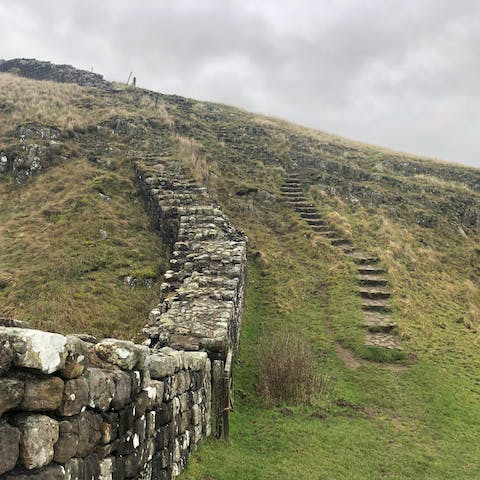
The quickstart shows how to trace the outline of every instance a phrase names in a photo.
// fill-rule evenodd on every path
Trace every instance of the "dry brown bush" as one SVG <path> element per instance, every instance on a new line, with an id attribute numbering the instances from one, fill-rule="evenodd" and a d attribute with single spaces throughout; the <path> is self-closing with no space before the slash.
<path id="1" fill-rule="evenodd" d="M 288 331 L 280 331 L 275 334 L 269 336 L 262 342 L 257 355 L 259 367 L 259 376 L 258 389 L 264 400 L 269 405 L 276 405 L 284 403 L 297 404 L 311 404 L 314 399 L 326 394 L 330 387 L 330 378 L 326 375 L 319 375 L 316 358 L 309 342 L 299 334 Z"/>

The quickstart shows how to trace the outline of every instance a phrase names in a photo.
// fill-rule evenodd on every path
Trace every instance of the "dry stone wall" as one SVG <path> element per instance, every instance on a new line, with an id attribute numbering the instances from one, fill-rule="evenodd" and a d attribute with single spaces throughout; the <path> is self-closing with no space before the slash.
<path id="1" fill-rule="evenodd" d="M 146 479 L 170 479 L 179 473 L 200 440 L 209 434 L 211 397 L 210 362 L 206 353 L 177 351 L 167 347 L 153 351 L 147 347 L 126 341 L 107 339 L 94 343 L 75 336 L 68 336 L 17 327 L 0 327 L 1 350 L 0 359 L 0 476 L 1 480 L 40 479 L 118 480 L 131 478 Z"/>
<path id="2" fill-rule="evenodd" d="M 184 173 L 167 168 L 164 164 L 152 162 L 149 166 L 137 163 L 137 176 L 147 202 L 147 207 L 163 239 L 172 249 L 170 268 L 166 273 L 162 289 L 164 296 L 163 301 L 151 311 L 148 324 L 144 330 L 149 340 L 149 345 L 154 348 L 168 346 L 190 351 L 206 351 L 212 363 L 212 388 L 213 392 L 212 429 L 216 436 L 228 435 L 228 416 L 232 391 L 231 365 L 238 345 L 245 292 L 246 260 L 247 240 L 243 233 L 236 230 L 218 207 L 212 205 L 204 189 L 184 180 Z"/>
<path id="3" fill-rule="evenodd" d="M 245 285 L 246 253 L 246 237 L 235 229 L 219 208 L 211 204 L 205 189 L 185 180 L 183 172 L 152 161 L 149 166 L 136 164 L 139 184 L 147 201 L 148 210 L 159 233 L 172 248 L 171 267 L 162 286 L 162 302 L 153 309 L 144 331 L 148 339 L 144 345 L 113 339 L 98 340 L 87 335 L 63 335 L 31 329 L 23 322 L 0 319 L 0 480 L 76 480 L 173 479 L 180 473 L 201 439 L 213 434 L 220 436 L 228 434 L 228 417 L 232 392 L 232 364 L 239 337 Z"/>

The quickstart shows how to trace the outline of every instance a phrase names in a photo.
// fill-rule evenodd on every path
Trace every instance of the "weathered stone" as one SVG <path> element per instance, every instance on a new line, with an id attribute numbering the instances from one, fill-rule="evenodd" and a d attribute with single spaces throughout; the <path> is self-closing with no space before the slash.
<path id="1" fill-rule="evenodd" d="M 58 465 L 50 465 L 40 471 L 36 472 L 32 472 L 27 474 L 23 474 L 7 475 L 4 480 L 63 480 L 66 478 L 64 470 L 62 466 Z M 70 480 L 76 480 L 81 477 L 70 477 Z"/>
<path id="2" fill-rule="evenodd" d="M 19 449 L 20 431 L 17 429 L 5 423 L 0 423 L 0 475 L 14 468 L 19 456 Z"/>
<path id="3" fill-rule="evenodd" d="M 9 337 L 5 332 L 0 335 L 0 375 L 4 375 L 8 371 L 13 360 L 14 353 Z"/>
<path id="4" fill-rule="evenodd" d="M 57 413 L 62 416 L 71 416 L 79 414 L 89 403 L 89 392 L 88 383 L 86 379 L 82 377 L 76 378 L 66 381 L 61 403 L 58 408 Z"/>
<path id="5" fill-rule="evenodd" d="M 183 356 L 184 362 L 184 368 L 195 371 L 201 370 L 207 368 L 208 356 L 206 352 L 192 352 L 186 351 Z"/>
<path id="6" fill-rule="evenodd" d="M 106 372 L 97 368 L 89 368 L 85 375 L 88 381 L 89 387 L 89 406 L 98 410 L 105 411 L 109 409 L 113 399 L 115 396 L 115 388 L 114 375 L 110 372 Z"/>
<path id="7" fill-rule="evenodd" d="M 88 365 L 89 350 L 92 346 L 85 342 L 75 335 L 70 335 L 66 337 L 66 347 L 67 355 L 64 367 L 60 372 L 60 374 L 63 378 L 70 379 L 76 378 L 82 375 Z"/>
<path id="8" fill-rule="evenodd" d="M 59 438 L 55 445 L 55 450 L 54 461 L 61 463 L 65 463 L 73 457 L 84 457 L 94 451 L 102 436 L 102 431 L 103 421 L 101 415 L 90 411 L 85 411 L 76 416 L 72 417 L 67 420 L 60 421 L 59 426 Z"/>
<path id="9" fill-rule="evenodd" d="M 32 375 L 25 376 L 25 387 L 23 400 L 20 406 L 23 409 L 29 411 L 49 411 L 57 409 L 61 405 L 64 388 L 64 382 L 59 378 L 54 376 Z"/>
<path id="10" fill-rule="evenodd" d="M 148 348 L 144 346 L 134 344 L 133 342 L 125 341 L 114 339 L 105 339 L 95 345 L 95 351 L 100 358 L 125 370 L 131 370 L 135 368 L 140 369 L 144 367 L 146 358 L 148 353 Z"/>
<path id="11" fill-rule="evenodd" d="M 73 458 L 68 461 L 65 465 L 65 472 L 64 476 L 65 480 L 89 480 L 98 479 L 100 474 L 100 462 L 96 455 L 90 455 L 84 458 Z"/>
<path id="12" fill-rule="evenodd" d="M 98 480 L 112 480 L 113 476 L 114 458 L 115 457 L 108 457 L 101 460 L 100 465 L 100 474 L 98 478 Z"/>
<path id="13" fill-rule="evenodd" d="M 24 383 L 22 380 L 15 378 L 0 378 L 0 415 L 7 411 L 12 409 L 18 406 L 22 401 L 24 393 Z"/>
<path id="14" fill-rule="evenodd" d="M 123 408 L 131 401 L 132 397 L 132 378 L 127 372 L 121 371 L 110 372 L 115 385 L 114 398 L 113 396 L 111 407 L 116 410 L 119 410 Z"/>
<path id="15" fill-rule="evenodd" d="M 13 417 L 12 422 L 20 431 L 20 463 L 27 469 L 33 469 L 42 467 L 48 464 L 53 460 L 54 452 L 54 445 L 57 441 L 59 436 L 59 426 L 57 421 L 45 415 L 37 414 L 19 414 Z"/>
<path id="16" fill-rule="evenodd" d="M 150 374 L 153 379 L 161 379 L 173 375 L 177 371 L 179 367 L 178 362 L 176 358 L 172 356 L 168 356 L 153 354 L 148 357 L 147 362 L 147 367 L 149 370 Z"/>
<path id="17" fill-rule="evenodd" d="M 30 329 L 16 328 L 0 327 L 0 335 L 7 335 L 12 346 L 14 354 L 13 358 L 13 362 L 16 366 L 38 370 L 44 373 L 52 373 L 63 368 L 67 354 L 66 349 L 66 338 L 62 335 Z"/>

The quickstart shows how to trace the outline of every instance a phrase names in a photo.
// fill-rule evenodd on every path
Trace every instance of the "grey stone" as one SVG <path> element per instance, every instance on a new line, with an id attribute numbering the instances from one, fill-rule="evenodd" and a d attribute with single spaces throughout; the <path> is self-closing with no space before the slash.
<path id="1" fill-rule="evenodd" d="M 11 475 L 7 475 L 4 480 L 62 480 L 66 479 L 64 470 L 62 466 L 58 465 L 50 465 L 40 471 L 36 472 L 32 472 L 27 474 Z M 71 480 L 75 480 L 72 477 Z"/>
<path id="2" fill-rule="evenodd" d="M 71 416 L 79 414 L 89 403 L 89 392 L 88 383 L 86 379 L 82 377 L 66 381 L 61 403 L 58 408 L 57 413 L 62 416 Z"/>
<path id="3" fill-rule="evenodd" d="M 54 449 L 54 461 L 61 463 L 65 463 L 73 457 L 84 457 L 93 452 L 102 439 L 103 421 L 101 415 L 90 411 L 85 411 L 76 416 L 60 421 L 59 426 L 59 437 Z"/>
<path id="4" fill-rule="evenodd" d="M 29 368 L 50 374 L 63 368 L 67 354 L 66 349 L 66 338 L 62 335 L 30 329 L 16 328 L 0 327 L 0 335 L 7 335 L 14 351 L 13 361 L 14 365 L 25 368 Z"/>
<path id="5" fill-rule="evenodd" d="M 114 457 L 108 457 L 101 460 L 100 465 L 100 474 L 98 478 L 98 480 L 113 480 Z"/>
<path id="6" fill-rule="evenodd" d="M 0 475 L 14 468 L 19 456 L 19 449 L 20 431 L 17 429 L 5 423 L 0 423 Z"/>
<path id="7" fill-rule="evenodd" d="M 49 411 L 57 409 L 61 405 L 64 388 L 64 382 L 59 377 L 38 375 L 27 375 L 25 378 L 25 387 L 23 400 L 20 406 L 23 409 L 29 411 Z"/>
<path id="8" fill-rule="evenodd" d="M 88 366 L 89 349 L 93 347 L 93 345 L 91 345 L 75 335 L 68 335 L 66 338 L 66 346 L 67 356 L 65 362 L 64 368 L 61 369 L 60 374 L 63 378 L 70 379 L 76 378 L 82 375 Z"/>
<path id="9" fill-rule="evenodd" d="M 105 411 L 109 409 L 113 399 L 115 396 L 115 381 L 111 372 L 106 372 L 98 368 L 90 368 L 86 371 L 85 375 L 88 381 L 89 387 L 89 406 L 98 410 Z"/>
<path id="10" fill-rule="evenodd" d="M 111 405 L 112 409 L 119 410 L 123 408 L 131 401 L 132 397 L 132 378 L 127 372 L 121 371 L 110 372 L 115 385 L 115 390 Z"/>
<path id="11" fill-rule="evenodd" d="M 8 335 L 3 332 L 0 336 L 0 375 L 6 374 L 10 368 L 11 364 L 13 360 L 14 352 Z"/>
<path id="12" fill-rule="evenodd" d="M 135 368 L 140 369 L 144 367 L 146 358 L 148 353 L 148 348 L 144 346 L 134 344 L 133 342 L 125 341 L 114 339 L 105 339 L 95 345 L 95 350 L 97 354 L 101 359 L 118 366 L 125 370 L 131 370 Z"/>
<path id="13" fill-rule="evenodd" d="M 54 444 L 57 442 L 59 434 L 59 426 L 57 421 L 45 415 L 37 414 L 19 414 L 13 417 L 11 423 L 19 429 L 21 434 L 20 441 L 20 463 L 27 469 L 33 469 L 42 467 L 48 464 L 53 460 L 54 452 Z"/>
<path id="14" fill-rule="evenodd" d="M 147 367 L 149 370 L 150 374 L 153 379 L 161 379 L 172 375 L 179 369 L 178 361 L 172 356 L 153 354 L 148 357 L 147 362 Z"/>
<path id="15" fill-rule="evenodd" d="M 12 409 L 18 406 L 22 401 L 24 393 L 24 383 L 22 380 L 14 378 L 0 378 L 0 415 L 7 411 Z"/>

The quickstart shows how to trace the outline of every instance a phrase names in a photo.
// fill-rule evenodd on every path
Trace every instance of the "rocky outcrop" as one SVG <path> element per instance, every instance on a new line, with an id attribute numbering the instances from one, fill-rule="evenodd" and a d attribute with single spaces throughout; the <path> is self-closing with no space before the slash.
<path id="1" fill-rule="evenodd" d="M 75 83 L 84 86 L 104 88 L 110 87 L 110 83 L 105 81 L 102 75 L 84 70 L 81 70 L 69 65 L 58 65 L 50 62 L 33 59 L 27 59 L 23 58 L 19 59 L 4 60 L 0 61 L 0 72 L 13 73 L 21 76 L 38 80 L 47 80 L 66 83 Z"/>

